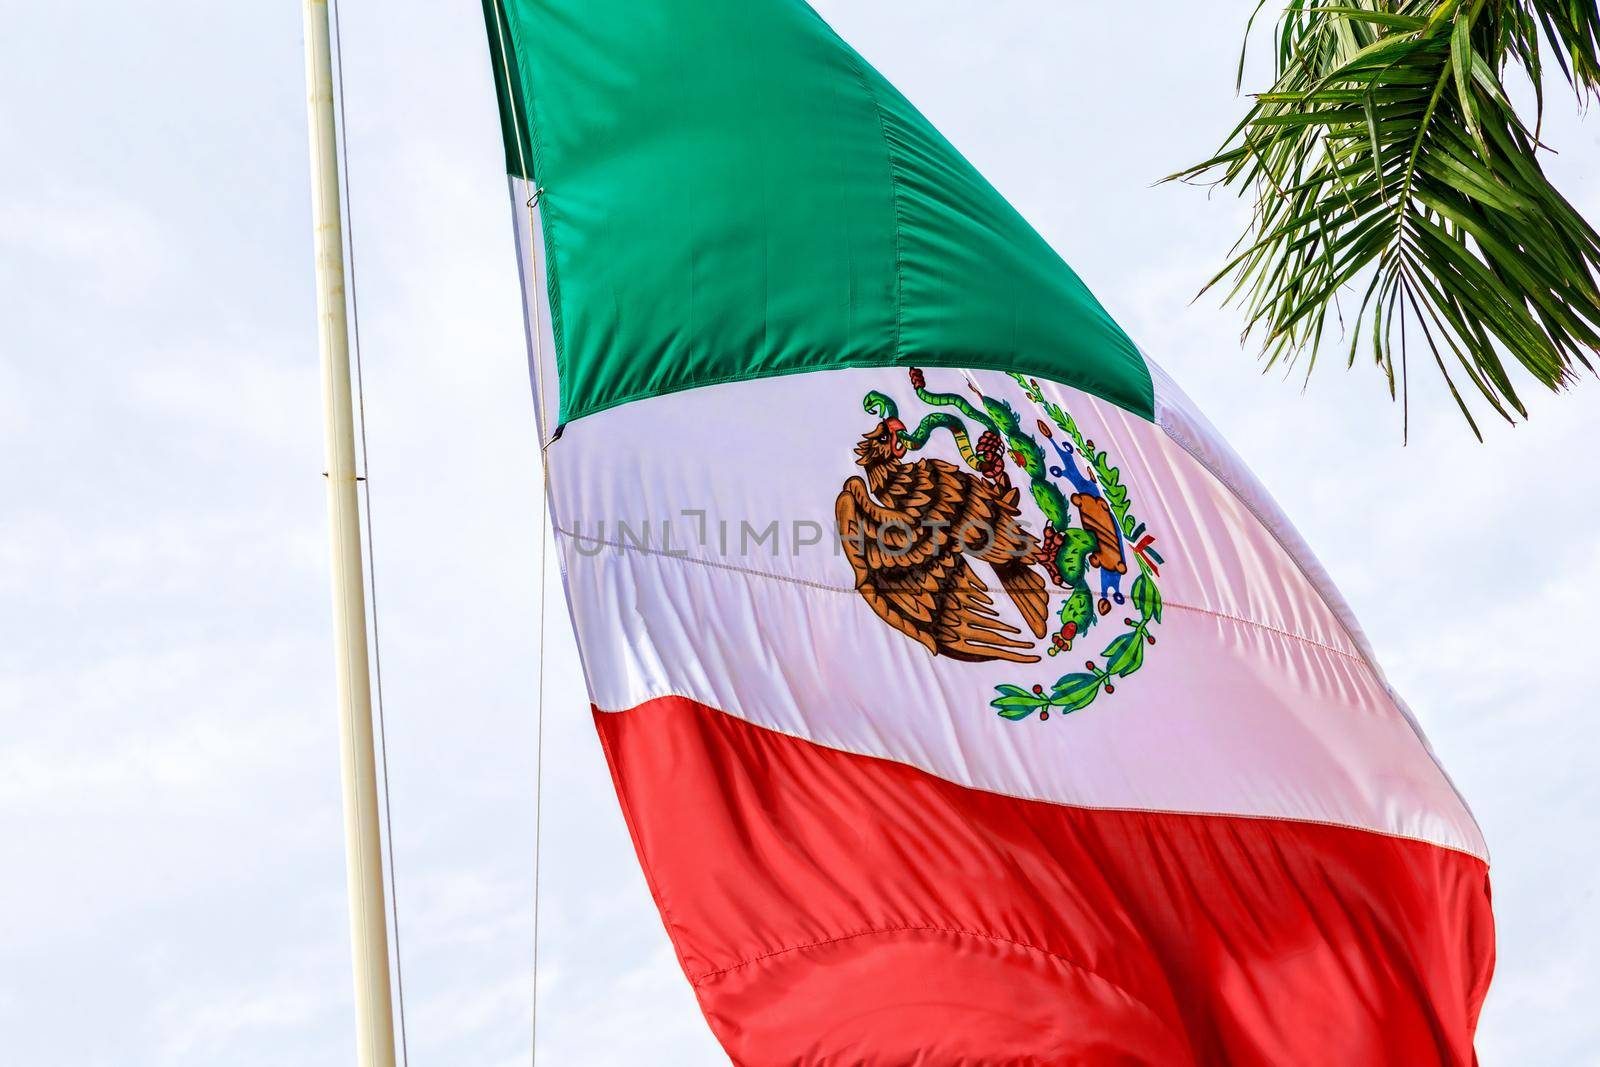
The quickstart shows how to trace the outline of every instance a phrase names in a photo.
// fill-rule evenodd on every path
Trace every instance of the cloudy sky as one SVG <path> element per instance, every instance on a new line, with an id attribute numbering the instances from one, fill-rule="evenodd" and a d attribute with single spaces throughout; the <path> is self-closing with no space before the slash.
<path id="1" fill-rule="evenodd" d="M 0 71 L 0 642 L 0 1026 L 7 1062 L 36 1066 L 348 1064 L 352 1035 L 311 266 L 300 12 L 297 3 L 62 5 L 2 0 L 8 59 Z M 1309 386 L 1261 374 L 1238 342 L 1238 315 L 1194 295 L 1241 223 L 1233 201 L 1152 181 L 1203 154 L 1233 120 L 1236 38 L 1251 5 L 827 0 L 821 12 L 931 117 L 1054 243 L 1135 337 L 1179 379 L 1276 494 L 1335 576 L 1479 816 L 1494 851 L 1501 962 L 1479 1039 L 1485 1063 L 1599 1063 L 1600 858 L 1596 640 L 1600 638 L 1600 474 L 1592 442 L 1600 388 L 1591 380 L 1477 446 L 1429 382 L 1417 383 L 1409 447 L 1374 372 L 1321 366 Z M 528 1060 L 539 487 L 510 221 L 479 5 L 349 0 L 344 16 L 351 146 L 410 1051 L 413 1063 L 511 1065 Z M 540 1051 L 549 1065 L 722 1064 L 650 906 L 593 737 L 558 592 L 544 610 L 548 660 Z M 1583 125 L 1558 96 L 1545 137 L 1562 151 L 1548 163 L 1593 219 L 1600 214 L 1600 116 Z"/>

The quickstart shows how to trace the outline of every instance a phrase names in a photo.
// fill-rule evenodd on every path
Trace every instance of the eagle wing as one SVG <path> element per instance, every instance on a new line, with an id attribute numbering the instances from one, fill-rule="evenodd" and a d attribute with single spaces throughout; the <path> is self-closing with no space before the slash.
<path id="1" fill-rule="evenodd" d="M 935 654 L 968 661 L 1000 660 L 1036 662 L 1031 642 L 1016 639 L 1021 631 L 999 619 L 987 587 L 965 557 L 964 530 L 994 531 L 1007 506 L 1003 496 L 991 486 L 942 461 L 929 459 L 899 466 L 874 500 L 861 478 L 850 478 L 836 501 L 836 518 L 845 555 L 854 570 L 856 588 L 879 617 Z M 1041 577 L 1025 565 L 1033 539 L 1013 523 L 1010 530 L 971 548 L 994 567 L 1036 635 L 1042 636 L 1048 596 Z M 1023 550 L 1023 558 L 1007 556 L 1008 547 Z M 1014 490 L 1010 502 L 1010 518 L 1016 519 Z M 1037 597 L 1026 575 L 1031 575 L 1037 587 Z"/>
<path id="2" fill-rule="evenodd" d="M 1000 487 L 994 483 L 967 477 L 973 482 L 973 490 L 968 496 L 968 525 L 989 535 L 984 543 L 969 545 L 966 550 L 988 562 L 1035 637 L 1042 638 L 1048 630 L 1049 594 L 1043 575 L 1031 565 L 1039 549 L 1039 542 L 1021 526 L 1019 505 L 1020 495 L 1016 486 Z"/>

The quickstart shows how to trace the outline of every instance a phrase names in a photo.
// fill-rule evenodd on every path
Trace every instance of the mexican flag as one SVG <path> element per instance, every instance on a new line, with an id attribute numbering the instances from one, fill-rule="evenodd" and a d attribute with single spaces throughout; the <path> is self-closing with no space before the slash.
<path id="1" fill-rule="evenodd" d="M 1494 957 L 1486 849 L 1478 828 L 1322 567 L 1245 465 L 1053 250 L 910 104 L 799 0 L 485 0 L 525 290 L 540 436 L 564 585 L 600 738 L 650 890 L 707 1019 L 738 1065 L 1259 1064 L 1467 1064 Z"/>

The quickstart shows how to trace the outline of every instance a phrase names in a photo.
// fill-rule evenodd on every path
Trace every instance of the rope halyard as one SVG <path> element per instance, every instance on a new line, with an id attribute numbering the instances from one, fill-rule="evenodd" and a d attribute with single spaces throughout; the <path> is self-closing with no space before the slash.
<path id="1" fill-rule="evenodd" d="M 503 0 L 494 0 L 495 30 L 505 78 L 506 99 L 513 127 L 521 179 L 534 188 L 527 199 L 529 292 L 528 304 L 534 348 L 534 386 L 541 472 L 539 537 L 540 543 L 537 594 L 537 650 L 533 928 L 530 1063 L 537 1065 L 538 1001 L 538 972 L 543 803 L 542 782 L 545 668 L 547 561 L 546 529 L 549 524 L 549 467 L 547 450 L 554 437 L 546 437 L 546 417 L 538 258 L 534 243 L 538 231 L 538 202 L 544 191 L 527 165 L 516 88 L 511 76 L 513 62 L 507 39 L 507 19 Z"/>
<path id="2" fill-rule="evenodd" d="M 357 417 L 362 475 L 356 481 L 363 487 L 366 499 L 364 533 L 366 545 L 368 597 L 371 614 L 374 691 L 383 802 L 386 867 L 388 887 L 389 919 L 393 929 L 395 983 L 402 1065 L 409 1067 L 409 1061 L 395 855 L 384 696 L 369 455 L 365 406 L 364 383 L 348 146 L 349 139 L 345 103 L 340 2 L 332 0 L 329 7 L 333 25 L 333 54 L 339 118 L 336 144 L 344 204 L 345 257 L 348 264 L 352 348 L 355 362 Z"/>

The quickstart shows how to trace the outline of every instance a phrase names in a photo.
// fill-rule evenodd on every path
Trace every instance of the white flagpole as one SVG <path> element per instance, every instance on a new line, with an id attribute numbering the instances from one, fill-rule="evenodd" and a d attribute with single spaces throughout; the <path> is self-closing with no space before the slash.
<path id="1" fill-rule="evenodd" d="M 358 1067 L 394 1067 L 395 1049 L 374 752 L 374 745 L 346 309 L 329 22 L 327 0 L 303 0 L 314 237 L 332 565 L 335 652 L 338 695 L 349 908 L 354 968 Z"/>

